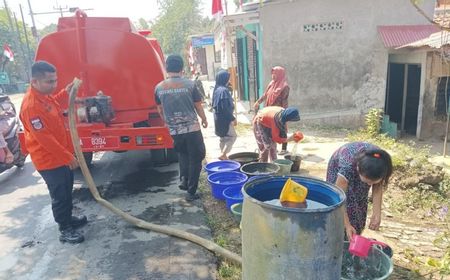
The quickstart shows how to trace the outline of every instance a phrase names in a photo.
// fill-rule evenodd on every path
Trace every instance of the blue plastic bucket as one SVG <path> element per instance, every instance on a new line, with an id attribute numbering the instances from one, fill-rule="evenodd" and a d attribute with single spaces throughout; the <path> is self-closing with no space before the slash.
<path id="1" fill-rule="evenodd" d="M 243 202 L 243 196 L 242 191 L 241 193 L 242 187 L 240 186 L 232 186 L 234 187 L 229 187 L 224 190 L 223 193 L 224 198 L 225 196 L 226 205 L 227 209 L 231 211 L 231 206 L 234 204 Z"/>
<path id="2" fill-rule="evenodd" d="M 343 210 L 345 199 L 345 193 L 340 189 L 324 181 L 300 176 L 268 176 L 264 178 L 259 178 L 246 183 L 243 188 L 244 199 L 242 213 L 242 279 L 296 279 L 313 280 L 337 280 L 341 274 L 341 266 L 344 235 Z M 307 187 L 308 191 L 307 200 L 318 202 L 323 205 L 319 208 L 289 208 L 269 204 L 268 201 L 278 199 L 285 182 L 289 178 Z"/>
<path id="3" fill-rule="evenodd" d="M 224 200 L 223 192 L 226 188 L 231 187 L 242 187 L 245 182 L 246 182 L 248 178 L 245 174 L 239 172 L 231 171 L 229 172 L 217 172 L 209 175 L 207 179 L 211 187 L 212 196 L 217 199 Z"/>
<path id="4" fill-rule="evenodd" d="M 204 167 L 207 172 L 208 175 L 218 172 L 233 171 L 237 171 L 240 167 L 240 163 L 230 160 L 225 160 L 221 161 L 217 161 L 209 163 Z"/>

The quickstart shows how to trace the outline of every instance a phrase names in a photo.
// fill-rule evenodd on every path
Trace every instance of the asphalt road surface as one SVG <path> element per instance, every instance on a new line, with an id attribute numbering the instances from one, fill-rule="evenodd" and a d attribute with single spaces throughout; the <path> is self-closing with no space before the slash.
<path id="1" fill-rule="evenodd" d="M 0 279 L 176 279 L 216 279 L 215 257 L 209 251 L 189 242 L 133 227 L 98 204 L 93 198 L 84 182 L 80 171 L 76 172 L 74 194 L 74 213 L 88 216 L 89 223 L 81 229 L 87 239 L 82 244 L 74 245 L 60 243 L 58 239 L 58 231 L 51 212 L 50 198 L 45 183 L 28 158 L 26 164 L 21 170 L 15 167 L 0 175 Z M 210 231 L 207 226 L 200 202 L 185 202 L 184 193 L 178 189 L 178 165 L 155 166 L 148 151 L 133 151 L 124 153 L 99 153 L 94 155 L 94 164 L 91 170 L 102 196 L 128 213 L 153 223 L 172 226 L 211 239 Z"/>

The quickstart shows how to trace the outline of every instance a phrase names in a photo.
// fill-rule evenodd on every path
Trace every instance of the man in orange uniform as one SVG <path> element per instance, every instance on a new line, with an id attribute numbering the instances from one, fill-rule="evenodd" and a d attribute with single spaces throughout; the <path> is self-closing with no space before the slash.
<path id="1" fill-rule="evenodd" d="M 72 216 L 72 192 L 74 179 L 72 170 L 78 166 L 78 162 L 72 153 L 71 148 L 64 122 L 63 115 L 57 99 L 62 97 L 71 88 L 71 84 L 53 97 L 52 93 L 56 90 L 57 80 L 56 67 L 44 61 L 37 61 L 32 66 L 32 74 L 31 85 L 22 102 L 20 117 L 24 127 L 26 148 L 36 169 L 40 173 L 47 185 L 52 202 L 52 210 L 54 218 L 59 226 L 61 242 L 80 243 L 84 241 L 84 236 L 75 230 L 75 228 L 86 224 L 88 219 L 84 216 L 78 217 Z"/>
<path id="2" fill-rule="evenodd" d="M 298 131 L 288 137 L 287 134 L 287 122 L 295 122 L 301 120 L 297 109 L 292 107 L 284 108 L 276 106 L 270 106 L 262 109 L 258 112 L 253 121 L 254 134 L 260 151 L 260 162 L 268 162 L 269 156 L 272 162 L 277 159 L 276 147 L 276 143 L 285 143 L 291 141 L 300 142 L 303 137 L 302 133 Z"/>

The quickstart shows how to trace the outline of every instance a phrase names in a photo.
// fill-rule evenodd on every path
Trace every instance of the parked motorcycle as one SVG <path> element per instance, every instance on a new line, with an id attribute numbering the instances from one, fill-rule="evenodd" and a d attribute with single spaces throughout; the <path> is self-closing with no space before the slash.
<path id="1" fill-rule="evenodd" d="M 18 133 L 21 127 L 14 104 L 10 100 L 9 96 L 0 94 L 0 132 L 3 136 L 8 148 L 13 155 L 13 159 L 11 163 L 6 163 L 6 157 L 0 158 L 0 173 L 14 166 L 20 167 L 24 166 L 26 155 L 22 154 L 20 147 L 20 145 Z"/>

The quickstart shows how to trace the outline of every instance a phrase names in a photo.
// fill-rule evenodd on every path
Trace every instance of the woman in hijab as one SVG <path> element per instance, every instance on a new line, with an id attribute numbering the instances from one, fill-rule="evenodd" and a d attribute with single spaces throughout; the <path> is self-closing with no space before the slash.
<path id="1" fill-rule="evenodd" d="M 258 112 L 253 121 L 254 134 L 260 151 L 260 162 L 268 162 L 269 156 L 272 162 L 277 158 L 276 147 L 276 143 L 286 143 L 290 141 L 294 141 L 299 142 L 304 136 L 298 131 L 288 137 L 287 134 L 287 122 L 295 122 L 300 120 L 299 112 L 296 108 L 290 107 L 285 109 L 278 106 L 270 106 L 262 109 Z"/>
<path id="2" fill-rule="evenodd" d="M 220 137 L 220 146 L 221 154 L 219 157 L 220 160 L 224 160 L 228 159 L 227 155 L 231 150 L 234 143 L 236 141 L 237 135 L 234 128 L 237 124 L 236 119 L 233 114 L 234 108 L 233 99 L 227 86 L 229 81 L 230 75 L 226 70 L 220 70 L 216 76 L 216 84 L 213 93 L 212 105 L 214 112 L 215 134 Z"/>
<path id="3" fill-rule="evenodd" d="M 280 66 L 276 66 L 271 69 L 272 79 L 270 83 L 269 83 L 263 96 L 262 96 L 255 102 L 254 107 L 255 112 L 257 112 L 261 103 L 265 101 L 265 107 L 272 106 L 277 106 L 281 107 L 286 108 L 288 107 L 288 103 L 289 91 L 290 89 L 286 79 L 286 73 L 284 68 Z M 281 152 L 278 154 L 282 155 L 287 153 L 287 143 L 283 143 Z"/>

